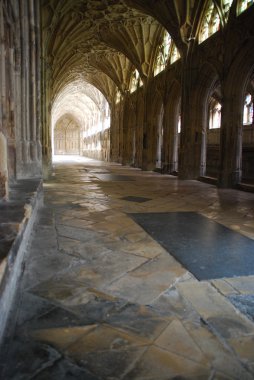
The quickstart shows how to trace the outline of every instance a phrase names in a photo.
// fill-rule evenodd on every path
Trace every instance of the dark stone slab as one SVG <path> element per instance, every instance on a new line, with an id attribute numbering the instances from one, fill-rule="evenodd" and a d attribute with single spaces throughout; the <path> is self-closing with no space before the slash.
<path id="1" fill-rule="evenodd" d="M 218 278 L 250 275 L 254 275 L 254 241 L 230 229 L 195 212 L 174 212 L 170 213 L 142 213 L 130 214 L 131 217 L 140 225 L 158 242 L 199 280 L 206 280 Z"/>
<path id="2" fill-rule="evenodd" d="M 254 322 L 254 295 L 250 294 L 246 295 L 232 295 L 228 296 L 228 298 L 237 309 L 238 309 L 251 320 Z"/>
<path id="3" fill-rule="evenodd" d="M 57 362 L 51 367 L 47 368 L 41 372 L 36 376 L 35 380 L 58 380 L 56 379 L 63 380 L 101 380 L 101 378 L 99 378 L 93 375 L 83 368 L 80 367 L 67 358 L 65 358 Z"/>
<path id="4" fill-rule="evenodd" d="M 140 203 L 146 202 L 152 199 L 143 197 L 132 196 L 127 196 L 120 199 L 133 202 Z"/>
<path id="5" fill-rule="evenodd" d="M 134 181 L 134 178 L 129 176 L 122 175 L 106 174 L 96 174 L 96 176 L 99 180 L 104 181 L 112 181 L 116 182 L 125 181 Z"/>
<path id="6" fill-rule="evenodd" d="M 57 361 L 61 358 L 61 354 L 56 350 L 48 345 L 39 343 L 25 337 L 19 338 L 16 337 L 12 342 L 11 346 L 8 353 L 6 358 L 4 354 L 1 358 L 5 364 L 0 375 L 0 379 L 25 380 L 30 379 L 34 379 L 38 373 L 46 368 L 50 367 Z"/>
<path id="7" fill-rule="evenodd" d="M 24 330 L 29 329 L 29 330 L 34 329 L 42 329 L 57 328 L 64 327 L 68 328 L 73 327 L 86 325 L 90 323 L 90 321 L 85 315 L 80 317 L 75 314 L 68 311 L 60 307 L 55 307 L 49 311 L 44 314 L 34 318 L 30 320 L 23 325 Z"/>

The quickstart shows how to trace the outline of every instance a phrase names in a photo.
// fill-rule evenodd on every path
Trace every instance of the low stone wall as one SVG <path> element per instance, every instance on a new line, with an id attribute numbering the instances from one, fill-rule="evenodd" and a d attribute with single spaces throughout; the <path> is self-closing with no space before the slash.
<path id="1" fill-rule="evenodd" d="M 37 212 L 43 201 L 42 180 L 21 180 L 11 187 L 8 201 L 0 201 L 0 344 L 2 343 L 7 325 L 8 318 L 16 291 L 19 279 L 22 272 L 22 263 L 33 225 L 36 219 Z"/>

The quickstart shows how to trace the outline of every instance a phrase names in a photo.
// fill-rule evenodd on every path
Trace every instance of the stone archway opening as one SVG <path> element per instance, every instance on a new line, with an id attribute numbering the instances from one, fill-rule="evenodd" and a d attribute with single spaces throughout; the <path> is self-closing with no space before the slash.
<path id="1" fill-rule="evenodd" d="M 217 179 L 219 174 L 220 145 L 221 121 L 221 113 L 222 103 L 221 89 L 218 85 L 209 98 L 208 105 L 208 112 L 207 116 L 208 120 L 207 125 L 208 123 L 207 129 L 206 136 L 206 159 L 205 176 Z"/>
<path id="2" fill-rule="evenodd" d="M 57 121 L 55 126 L 54 133 L 54 151 L 56 155 L 79 155 L 80 153 L 81 138 L 80 133 L 80 127 L 76 121 L 72 119 L 71 115 L 64 115 Z"/>
<path id="3" fill-rule="evenodd" d="M 65 85 L 62 89 L 56 96 L 53 103 L 51 117 L 52 150 L 53 160 L 55 155 L 79 155 L 101 160 L 109 160 L 110 140 L 109 128 L 110 126 L 110 110 L 108 102 L 101 92 L 96 88 L 83 80 L 79 79 Z"/>
<path id="4" fill-rule="evenodd" d="M 250 78 L 246 87 L 244 99 L 244 103 L 242 107 L 243 112 L 242 125 L 243 130 L 242 133 L 242 177 L 241 182 L 245 183 L 254 184 L 254 72 Z"/>

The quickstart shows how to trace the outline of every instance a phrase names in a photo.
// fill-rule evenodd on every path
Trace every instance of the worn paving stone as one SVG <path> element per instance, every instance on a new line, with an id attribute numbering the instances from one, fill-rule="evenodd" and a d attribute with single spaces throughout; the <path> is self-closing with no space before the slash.
<path id="1" fill-rule="evenodd" d="M 30 337 L 31 337 L 37 341 L 46 343 L 51 345 L 59 350 L 63 351 L 69 346 L 73 345 L 74 343 L 82 338 L 97 327 L 97 325 L 88 325 L 86 326 L 76 326 L 66 327 L 68 326 L 63 327 L 38 329 L 31 330 L 29 333 Z"/>
<path id="2" fill-rule="evenodd" d="M 180 319 L 187 320 L 199 321 L 200 316 L 197 312 L 193 307 L 191 303 L 183 297 L 175 286 L 168 289 L 164 292 L 157 298 L 151 303 L 151 307 L 155 310 L 155 312 L 162 316 L 166 317 L 170 316 L 171 317 L 176 317 Z"/>
<path id="3" fill-rule="evenodd" d="M 83 284 L 80 283 L 81 279 L 77 279 L 73 276 L 70 276 L 60 275 L 57 277 L 49 279 L 49 280 L 39 284 L 34 287 L 29 289 L 30 292 L 36 295 L 56 303 L 60 303 L 66 305 L 75 304 L 75 300 L 77 300 L 76 303 L 82 303 L 86 302 L 90 299 L 90 295 L 86 291 L 89 286 L 91 286 L 91 282 L 89 279 L 89 275 L 94 277 L 94 273 L 92 273 L 87 270 L 86 272 L 87 278 L 83 277 Z"/>
<path id="4" fill-rule="evenodd" d="M 155 341 L 155 344 L 161 348 L 174 353 L 188 358 L 200 364 L 207 365 L 208 363 L 204 354 L 196 343 L 192 337 L 185 328 L 183 324 L 178 320 L 173 320 Z"/>
<path id="5" fill-rule="evenodd" d="M 56 306 L 55 308 L 51 309 L 45 313 L 31 319 L 21 327 L 26 331 L 38 329 L 45 329 L 61 327 L 62 328 L 66 328 L 87 325 L 91 324 L 90 320 L 86 315 L 78 316 L 77 314 L 73 313 L 68 310 L 61 307 Z"/>
<path id="6" fill-rule="evenodd" d="M 135 379 L 139 380 L 143 379 L 148 380 L 155 380 L 159 374 L 160 380 L 176 379 L 180 377 L 185 378 L 185 374 L 187 374 L 187 378 L 196 379 L 208 379 L 210 374 L 210 369 L 186 358 L 160 349 L 156 347 L 152 346 L 147 350 L 141 358 L 136 364 L 134 369 L 129 372 L 124 378 L 124 380 L 130 380 Z"/>
<path id="7" fill-rule="evenodd" d="M 67 358 L 64 358 L 54 364 L 53 366 L 42 371 L 33 379 L 38 380 L 58 380 L 56 379 L 73 380 L 81 379 L 84 380 L 101 380 L 101 378 L 99 378 L 90 373 L 85 369 L 77 365 Z"/>
<path id="8" fill-rule="evenodd" d="M 40 213 L 25 260 L 24 272 L 20 286 L 20 302 L 14 308 L 13 321 L 17 321 L 13 334 L 9 336 L 4 347 L 5 359 L 0 361 L 0 370 L 5 369 L 6 376 L 0 375 L 4 380 L 52 379 L 113 380 L 248 380 L 254 379 L 253 347 L 253 323 L 235 306 L 226 298 L 231 296 L 250 297 L 254 294 L 254 277 L 226 278 L 210 282 L 199 282 L 160 245 L 129 217 L 128 213 L 167 212 L 191 211 L 200 213 L 232 229 L 236 229 L 254 238 L 253 210 L 253 195 L 234 190 L 222 189 L 195 181 L 180 181 L 176 178 L 107 163 L 101 164 L 92 160 L 83 162 L 81 157 L 79 163 L 57 164 L 49 184 L 45 183 L 45 204 Z M 127 175 L 136 181 L 103 182 L 89 172 L 94 170 L 101 174 L 108 170 L 113 175 Z M 145 203 L 128 202 L 122 198 L 138 196 L 151 199 Z"/>
<path id="9" fill-rule="evenodd" d="M 254 322 L 254 294 L 243 294 L 239 295 L 232 295 L 228 296 L 228 298 L 237 309 L 238 309 L 246 316 L 252 321 Z"/>
<path id="10" fill-rule="evenodd" d="M 166 327 L 168 325 L 169 321 L 163 318 L 154 312 L 150 307 L 146 307 L 141 305 L 133 304 L 127 304 L 122 308 L 118 312 L 110 314 L 106 316 L 106 321 L 111 325 L 131 332 L 143 337 L 153 340 L 157 338 Z"/>
<path id="11" fill-rule="evenodd" d="M 165 256 L 162 254 L 151 260 L 147 261 L 136 269 L 127 273 L 126 275 L 115 281 L 110 285 L 105 288 L 110 294 L 125 298 L 127 296 L 130 301 L 142 304 L 149 304 L 163 292 L 175 283 L 179 277 L 183 276 L 187 271 L 173 259 L 167 260 Z"/>
<path id="12" fill-rule="evenodd" d="M 254 334 L 254 324 L 253 324 L 241 315 L 236 313 L 236 311 L 231 303 L 220 294 L 208 283 L 192 282 L 185 283 L 183 282 L 176 285 L 176 286 L 181 294 L 192 303 L 193 306 L 202 317 L 206 320 L 226 339 L 232 337 L 250 334 Z"/>
<path id="13" fill-rule="evenodd" d="M 229 284 L 226 280 L 222 279 L 216 279 L 211 282 L 214 287 L 222 294 L 226 296 L 234 294 L 238 294 L 239 292 Z"/>
<path id="14" fill-rule="evenodd" d="M 117 380 L 123 378 L 124 374 L 130 370 L 135 364 L 137 360 L 144 352 L 146 348 L 140 347 L 134 347 L 129 349 L 119 350 L 116 349 L 97 352 L 83 353 L 81 361 L 80 359 L 79 364 L 83 366 L 90 371 L 103 380 Z"/>
<path id="15" fill-rule="evenodd" d="M 240 293 L 245 294 L 254 294 L 254 276 L 242 276 L 244 277 L 228 278 L 226 280 L 227 282 Z"/>
<path id="16" fill-rule="evenodd" d="M 2 377 L 3 379 L 20 380 L 25 380 L 34 378 L 39 372 L 46 368 L 50 367 L 57 361 L 61 358 L 61 354 L 56 350 L 49 346 L 38 342 L 35 342 L 27 338 L 20 338 L 20 337 L 13 340 L 12 345 L 5 362 L 6 364 L 3 371 Z"/>
<path id="17" fill-rule="evenodd" d="M 22 325 L 26 322 L 36 317 L 38 317 L 48 312 L 53 309 L 55 309 L 55 305 L 41 298 L 27 292 L 24 292 L 22 296 L 21 302 L 19 304 L 19 308 L 17 316 L 17 324 L 18 326 Z"/>

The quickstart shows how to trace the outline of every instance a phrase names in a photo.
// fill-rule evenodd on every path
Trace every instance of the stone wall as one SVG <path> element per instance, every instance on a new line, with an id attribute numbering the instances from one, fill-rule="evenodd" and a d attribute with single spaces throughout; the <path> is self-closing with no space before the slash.
<path id="1" fill-rule="evenodd" d="M 122 96 L 120 102 L 112 108 L 111 147 L 111 159 L 120 163 L 139 167 L 145 170 L 156 170 L 159 160 L 162 171 L 173 173 L 177 170 L 180 179 L 195 179 L 212 173 L 217 176 L 219 187 L 235 187 L 242 179 L 242 174 L 253 171 L 253 152 L 245 147 L 254 144 L 253 126 L 247 128 L 242 124 L 243 118 L 243 103 L 247 91 L 254 96 L 253 80 L 254 74 L 254 56 L 252 52 L 254 29 L 254 7 L 252 6 L 240 15 L 232 13 L 224 32 L 217 32 L 200 44 L 194 39 L 189 42 L 188 50 L 184 51 L 181 59 L 170 65 L 156 77 L 147 77 L 145 85 L 133 93 L 126 92 Z M 209 116 L 209 101 L 214 94 L 220 96 L 221 110 L 221 122 L 220 137 L 216 132 L 210 133 L 208 128 Z M 181 119 L 181 134 L 177 134 L 179 115 Z M 161 129 L 163 134 L 161 146 L 158 142 Z M 216 146 L 218 139 L 221 146 L 220 151 Z M 120 117 L 119 112 L 122 112 L 123 118 Z M 216 148 L 211 149 L 214 143 Z"/>
<path id="2" fill-rule="evenodd" d="M 107 130 L 98 133 L 84 139 L 83 146 L 83 156 L 84 156 L 98 160 L 100 160 L 109 161 L 110 143 L 110 132 L 108 128 Z"/>

